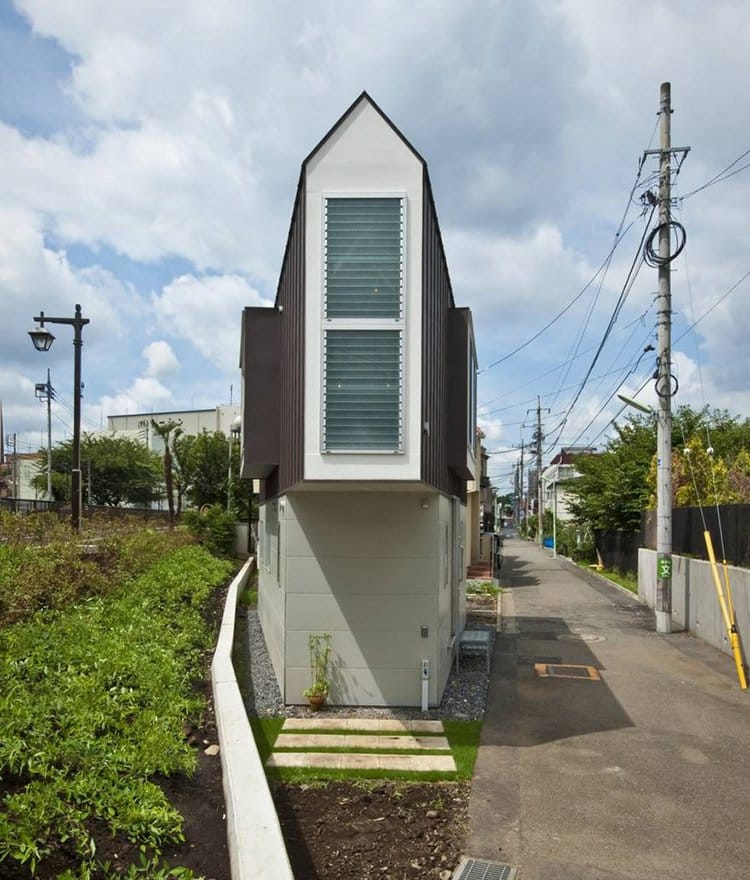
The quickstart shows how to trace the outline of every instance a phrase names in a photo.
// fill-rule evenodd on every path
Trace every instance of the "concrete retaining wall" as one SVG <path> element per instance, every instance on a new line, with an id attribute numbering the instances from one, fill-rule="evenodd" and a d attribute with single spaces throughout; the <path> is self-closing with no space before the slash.
<path id="1" fill-rule="evenodd" d="M 255 564 L 254 558 L 250 558 L 233 581 L 228 592 L 219 636 L 211 667 L 211 674 L 221 759 L 232 880 L 294 880 L 278 818 L 239 689 L 232 662 L 232 650 L 237 602 L 240 593 Z"/>
<path id="2" fill-rule="evenodd" d="M 714 584 L 710 563 L 676 555 L 673 558 L 672 594 L 672 622 L 674 631 L 687 630 L 728 654 L 732 653 L 729 644 Z M 729 566 L 729 577 L 736 614 L 738 630 L 746 652 L 750 649 L 750 570 Z M 640 548 L 638 560 L 638 582 L 639 598 L 651 608 L 655 608 L 656 586 L 656 551 Z"/>

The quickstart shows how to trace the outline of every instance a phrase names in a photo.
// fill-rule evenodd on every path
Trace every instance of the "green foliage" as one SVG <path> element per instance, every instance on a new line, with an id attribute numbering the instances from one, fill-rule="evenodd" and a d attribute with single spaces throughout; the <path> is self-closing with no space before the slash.
<path id="1" fill-rule="evenodd" d="M 181 522 L 187 527 L 188 531 L 202 543 L 211 554 L 221 557 L 231 557 L 233 553 L 233 548 L 235 529 L 235 515 L 226 512 L 219 504 L 200 510 L 185 510 L 181 517 Z"/>
<path id="2" fill-rule="evenodd" d="M 303 693 L 306 697 L 322 695 L 327 696 L 330 686 L 328 674 L 331 652 L 331 633 L 310 633 L 309 638 L 309 652 L 312 683 Z"/>
<path id="3" fill-rule="evenodd" d="M 493 581 L 482 581 L 480 582 L 476 582 L 468 583 L 466 589 L 467 594 L 474 595 L 486 595 L 495 597 L 502 591 Z"/>
<path id="4" fill-rule="evenodd" d="M 656 415 L 630 416 L 601 454 L 579 456 L 574 464 L 581 477 L 569 484 L 574 499 L 569 506 L 577 521 L 597 530 L 634 532 L 640 529 L 641 512 L 655 505 L 656 465 Z M 727 411 L 705 407 L 699 411 L 683 405 L 676 410 L 673 421 L 672 443 L 674 504 L 679 505 L 722 503 L 750 502 L 750 420 L 733 416 Z M 684 450 L 686 446 L 690 448 L 697 493 Z M 706 454 L 708 425 L 714 456 Z"/>
<path id="5" fill-rule="evenodd" d="M 129 578 L 141 573 L 173 550 L 192 542 L 188 534 L 147 527 L 138 517 L 111 518 L 99 515 L 83 522 L 81 533 L 72 534 L 68 520 L 62 521 L 52 513 L 24 515 L 0 511 L 0 626 L 24 619 L 40 609 L 63 609 L 72 603 L 88 597 L 106 595 Z"/>
<path id="6" fill-rule="evenodd" d="M 147 449 L 143 443 L 131 438 L 101 435 L 84 435 L 81 440 L 81 451 L 83 495 L 87 499 L 90 490 L 92 500 L 96 505 L 115 506 L 126 504 L 144 505 L 158 498 L 161 490 L 161 482 L 158 456 Z M 72 441 L 65 441 L 52 448 L 52 487 L 54 499 L 60 501 L 71 500 Z M 45 492 L 47 485 L 47 455 L 37 465 L 37 473 L 31 482 L 39 492 Z"/>
<path id="7" fill-rule="evenodd" d="M 617 436 L 611 440 L 603 453 L 577 456 L 574 465 L 580 476 L 566 485 L 573 497 L 569 507 L 576 521 L 597 530 L 636 531 L 640 530 L 641 512 L 648 507 L 649 492 L 646 476 L 656 448 L 654 416 L 631 416 L 623 426 L 616 426 Z"/>
<path id="8" fill-rule="evenodd" d="M 14 790 L 0 806 L 0 857 L 34 868 L 55 847 L 63 842 L 85 866 L 96 863 L 91 821 L 104 822 L 113 835 L 121 834 L 140 845 L 152 863 L 166 843 L 182 840 L 182 819 L 151 777 L 192 772 L 196 757 L 181 733 L 188 720 L 197 720 L 204 706 L 191 687 L 197 672 L 200 676 L 212 638 L 200 612 L 209 595 L 228 576 L 229 566 L 196 547 L 183 547 L 106 596 L 90 598 L 64 612 L 45 611 L 0 631 L 0 774 L 15 781 Z"/>

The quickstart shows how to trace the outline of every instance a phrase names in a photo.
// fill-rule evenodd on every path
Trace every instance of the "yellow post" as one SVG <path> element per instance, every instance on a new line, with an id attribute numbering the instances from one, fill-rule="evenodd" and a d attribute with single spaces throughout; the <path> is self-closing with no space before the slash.
<path id="1" fill-rule="evenodd" d="M 725 624 L 737 671 L 740 686 L 743 690 L 747 689 L 747 681 L 745 675 L 739 638 L 735 622 L 733 618 L 733 607 L 731 616 L 725 599 L 720 579 L 710 532 L 706 530 L 704 536 L 720 607 Z M 728 572 L 724 572 L 726 576 L 728 584 Z"/>

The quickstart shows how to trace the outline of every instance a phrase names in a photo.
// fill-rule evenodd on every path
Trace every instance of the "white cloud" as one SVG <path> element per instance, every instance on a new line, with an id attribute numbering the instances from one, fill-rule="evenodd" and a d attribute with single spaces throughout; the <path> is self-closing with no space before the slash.
<path id="1" fill-rule="evenodd" d="M 159 340 L 151 343 L 144 348 L 142 353 L 147 362 L 146 375 L 157 379 L 162 376 L 173 373 L 178 369 L 179 363 L 169 343 L 163 340 Z"/>
<path id="2" fill-rule="evenodd" d="M 183 338 L 210 362 L 225 372 L 236 371 L 238 367 L 241 318 L 242 309 L 247 306 L 270 306 L 271 302 L 262 298 L 260 294 L 238 275 L 196 277 L 192 275 L 183 275 L 165 287 L 160 295 L 154 297 L 154 309 L 163 329 L 174 336 Z"/>

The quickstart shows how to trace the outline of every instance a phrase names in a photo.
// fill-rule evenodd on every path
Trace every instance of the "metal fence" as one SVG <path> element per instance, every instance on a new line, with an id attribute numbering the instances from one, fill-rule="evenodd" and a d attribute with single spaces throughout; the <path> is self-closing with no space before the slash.
<path id="1" fill-rule="evenodd" d="M 709 530 L 717 559 L 742 567 L 750 567 L 750 504 L 738 504 L 707 508 L 688 507 L 672 508 L 672 553 L 707 560 L 704 531 Z M 640 532 L 633 533 L 615 532 L 597 532 L 595 536 L 596 548 L 605 567 L 638 573 L 638 547 L 656 550 L 656 510 L 648 510 L 641 515 L 642 528 Z"/>
<path id="2" fill-rule="evenodd" d="M 705 529 L 710 532 L 716 556 L 734 565 L 750 568 L 750 504 L 735 504 L 703 508 L 703 515 L 700 508 L 694 507 L 674 508 L 672 512 L 672 548 L 674 553 L 707 559 L 704 536 Z M 646 511 L 642 516 L 644 546 L 650 549 L 656 549 L 656 511 Z"/>

